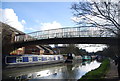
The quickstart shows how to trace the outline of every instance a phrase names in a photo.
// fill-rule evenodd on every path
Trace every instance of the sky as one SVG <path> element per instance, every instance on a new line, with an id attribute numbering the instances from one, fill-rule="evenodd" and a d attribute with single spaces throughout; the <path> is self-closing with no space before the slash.
<path id="1" fill-rule="evenodd" d="M 17 29 L 26 33 L 28 33 L 36 31 L 52 29 L 58 28 L 71 27 L 75 27 L 77 26 L 73 19 L 74 18 L 72 13 L 73 11 L 69 8 L 71 8 L 71 4 L 73 4 L 73 2 L 2 2 L 2 8 L 0 8 L 0 21 L 1 21 L 8 24 L 9 25 Z M 95 52 L 104 48 L 104 45 L 98 46 L 100 45 L 95 45 L 87 47 L 84 47 L 87 45 L 79 45 L 80 47 L 85 49 L 89 52 Z"/>
<path id="2" fill-rule="evenodd" d="M 6 15 L 2 17 L 7 18 L 9 18 L 7 19 L 4 19 L 4 22 L 12 22 L 12 21 L 14 22 L 13 19 L 14 17 L 14 21 L 16 17 L 17 17 L 16 21 L 19 22 L 19 25 L 15 26 L 17 25 L 11 25 L 14 26 L 16 28 L 21 30 L 27 33 L 36 31 L 36 30 L 40 31 L 38 30 L 44 29 L 42 30 L 50 29 L 66 27 L 69 27 L 76 26 L 76 22 L 75 24 L 71 19 L 73 17 L 72 10 L 69 8 L 71 8 L 71 4 L 73 3 L 69 2 L 4 2 L 2 5 L 2 10 Z M 6 21 L 9 19 L 9 20 L 11 21 Z M 16 23 L 12 23 L 12 24 L 16 24 Z M 8 17 L 9 16 L 11 17 Z"/>

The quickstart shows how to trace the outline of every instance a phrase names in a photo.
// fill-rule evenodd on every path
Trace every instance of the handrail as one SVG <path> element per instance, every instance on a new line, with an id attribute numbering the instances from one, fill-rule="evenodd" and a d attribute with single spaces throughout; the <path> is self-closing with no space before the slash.
<path id="1" fill-rule="evenodd" d="M 113 37 L 117 36 L 113 33 L 112 33 L 106 29 L 100 28 L 93 26 L 86 26 L 84 27 L 72 27 L 62 28 L 47 30 L 43 30 L 30 33 L 23 35 L 19 35 L 15 36 L 15 42 L 25 41 L 38 40 L 44 39 L 57 38 L 63 38 L 78 37 Z M 117 30 L 114 31 L 117 32 Z"/>

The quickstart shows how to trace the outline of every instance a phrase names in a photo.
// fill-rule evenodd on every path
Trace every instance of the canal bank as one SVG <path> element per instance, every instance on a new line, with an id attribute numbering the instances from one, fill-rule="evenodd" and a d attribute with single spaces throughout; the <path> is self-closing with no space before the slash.
<path id="1" fill-rule="evenodd" d="M 97 78 L 97 80 L 102 79 L 104 79 L 104 77 L 108 71 L 110 66 L 110 62 L 109 59 L 106 59 L 102 61 L 102 63 L 99 68 L 93 70 L 89 72 L 83 76 L 82 77 L 82 78 L 77 81 L 88 81 L 92 79 L 92 80 L 96 80 Z"/>
<path id="2" fill-rule="evenodd" d="M 105 79 L 118 79 L 118 74 L 117 67 L 112 59 L 110 59 L 110 68 L 106 75 L 105 74 Z"/>

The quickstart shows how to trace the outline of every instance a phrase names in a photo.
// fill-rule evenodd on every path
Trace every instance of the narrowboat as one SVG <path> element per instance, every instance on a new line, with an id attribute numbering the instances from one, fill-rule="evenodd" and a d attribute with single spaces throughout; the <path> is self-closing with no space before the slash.
<path id="1" fill-rule="evenodd" d="M 50 64 L 55 63 L 59 63 L 64 62 L 63 56 L 61 55 L 14 55 L 16 56 L 13 55 L 11 56 L 6 56 L 5 59 L 5 66 L 6 68 L 19 67 L 28 66 L 37 65 Z"/>
<path id="2" fill-rule="evenodd" d="M 65 62 L 68 63 L 72 63 L 74 58 L 75 58 L 75 55 L 71 53 L 69 53 L 68 55 L 67 53 L 67 58 Z"/>
<path id="3" fill-rule="evenodd" d="M 92 56 L 90 56 L 84 55 L 86 56 L 82 56 L 82 60 L 84 61 L 93 59 L 90 57 Z"/>

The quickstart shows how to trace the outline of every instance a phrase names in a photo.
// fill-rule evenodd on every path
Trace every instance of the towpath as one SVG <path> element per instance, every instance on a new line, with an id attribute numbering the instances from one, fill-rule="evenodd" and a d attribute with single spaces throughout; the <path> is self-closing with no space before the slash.
<path id="1" fill-rule="evenodd" d="M 105 74 L 105 79 L 109 79 L 117 81 L 120 81 L 120 79 L 118 77 L 117 67 L 111 58 L 110 61 L 110 68 L 106 75 Z"/>

